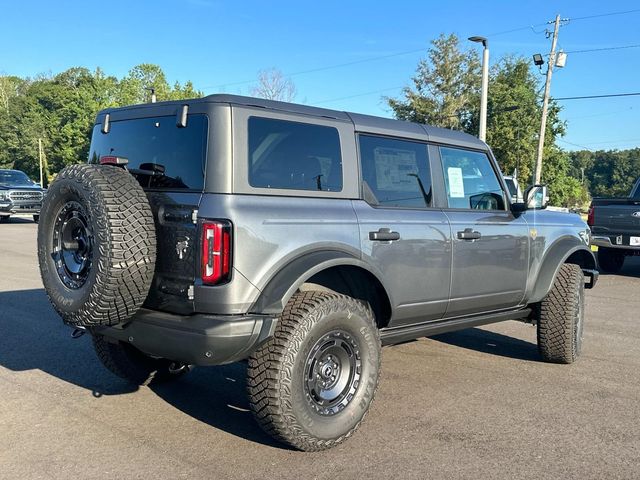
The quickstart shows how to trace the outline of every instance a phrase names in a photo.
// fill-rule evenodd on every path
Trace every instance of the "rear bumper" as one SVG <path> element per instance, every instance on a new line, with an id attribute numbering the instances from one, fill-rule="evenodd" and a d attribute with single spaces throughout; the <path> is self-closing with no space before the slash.
<path id="1" fill-rule="evenodd" d="M 234 362 L 248 357 L 258 345 L 271 336 L 276 323 L 276 318 L 271 316 L 252 315 L 240 316 L 219 316 L 199 314 L 184 316 L 151 310 L 141 309 L 130 322 L 121 326 L 92 328 L 94 332 L 116 340 L 129 343 L 148 355 L 155 356 L 194 365 L 216 365 Z"/>
<path id="2" fill-rule="evenodd" d="M 609 236 L 597 235 L 593 235 L 591 238 L 591 244 L 599 247 L 603 247 L 617 249 L 640 251 L 640 246 L 633 246 L 629 245 L 630 240 L 628 235 L 618 235 Z M 618 244 L 618 238 L 621 241 Z"/>

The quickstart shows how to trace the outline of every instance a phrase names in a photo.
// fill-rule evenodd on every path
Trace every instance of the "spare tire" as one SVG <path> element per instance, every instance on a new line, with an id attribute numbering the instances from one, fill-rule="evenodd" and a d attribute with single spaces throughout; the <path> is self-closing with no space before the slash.
<path id="1" fill-rule="evenodd" d="M 135 178 L 123 169 L 114 166 L 85 164 L 65 167 L 50 186 L 42 206 L 38 231 L 38 260 L 44 287 L 53 306 L 66 324 L 87 327 L 122 323 L 131 318 L 145 301 L 154 275 L 156 255 L 156 237 L 153 215 L 145 193 Z"/>

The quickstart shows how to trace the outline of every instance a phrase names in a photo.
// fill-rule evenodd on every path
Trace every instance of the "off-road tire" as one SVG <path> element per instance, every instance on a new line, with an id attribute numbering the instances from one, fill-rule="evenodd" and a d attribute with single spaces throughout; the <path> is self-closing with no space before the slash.
<path id="1" fill-rule="evenodd" d="M 537 329 L 537 340 L 539 352 L 546 362 L 569 364 L 574 362 L 581 353 L 584 319 L 584 280 L 581 268 L 574 264 L 563 264 L 558 272 L 551 290 L 539 305 L 539 315 Z"/>
<path id="2" fill-rule="evenodd" d="M 340 294 L 315 291 L 298 292 L 291 298 L 280 317 L 273 336 L 253 353 L 248 362 L 248 391 L 251 408 L 255 418 L 264 430 L 278 440 L 302 451 L 315 451 L 327 449 L 341 443 L 355 432 L 368 411 L 378 386 L 381 352 L 380 338 L 372 310 L 368 304 Z M 305 389 L 309 378 L 307 371 L 309 359 L 326 337 L 339 334 L 348 336 L 355 346 L 353 358 L 360 358 L 360 375 L 352 394 L 343 396 L 347 403 L 340 407 L 332 407 L 332 414 L 321 413 Z"/>
<path id="3" fill-rule="evenodd" d="M 598 260 L 598 265 L 600 270 L 606 273 L 610 273 L 614 274 L 619 272 L 623 267 L 625 259 L 625 255 L 617 250 L 604 247 L 600 247 L 597 254 Z"/>
<path id="4" fill-rule="evenodd" d="M 145 193 L 133 176 L 119 167 L 84 164 L 65 167 L 50 186 L 42 206 L 38 231 L 38 258 L 43 283 L 52 305 L 66 323 L 77 326 L 113 325 L 124 322 L 133 316 L 146 299 L 154 274 L 156 255 L 156 237 L 153 215 Z M 69 242 L 55 243 L 66 234 L 64 229 L 69 215 L 82 219 L 81 225 L 85 225 L 84 250 L 92 252 L 82 258 L 88 259 L 82 271 L 83 278 L 70 286 L 74 276 L 65 274 L 68 260 L 61 261 L 63 248 L 53 244 L 69 246 Z"/>
<path id="5" fill-rule="evenodd" d="M 92 335 L 92 341 L 97 356 L 101 362 L 109 371 L 135 385 L 148 385 L 152 383 L 160 383 L 177 379 L 187 372 L 186 368 L 174 374 L 170 368 L 172 362 L 165 359 L 157 359 L 147 355 L 128 344 L 120 342 L 107 340 L 102 335 Z"/>

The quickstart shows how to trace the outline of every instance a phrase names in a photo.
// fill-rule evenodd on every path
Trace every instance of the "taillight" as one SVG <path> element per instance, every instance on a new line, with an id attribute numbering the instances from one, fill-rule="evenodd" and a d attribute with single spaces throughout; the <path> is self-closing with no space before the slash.
<path id="1" fill-rule="evenodd" d="M 587 216 L 587 223 L 589 226 L 593 226 L 595 221 L 595 215 L 594 206 L 592 205 L 590 205 Z"/>
<path id="2" fill-rule="evenodd" d="M 231 267 L 231 224 L 227 222 L 217 221 L 209 221 L 202 224 L 202 240 L 201 277 L 204 284 L 212 285 L 216 284 L 223 283 L 229 280 Z"/>

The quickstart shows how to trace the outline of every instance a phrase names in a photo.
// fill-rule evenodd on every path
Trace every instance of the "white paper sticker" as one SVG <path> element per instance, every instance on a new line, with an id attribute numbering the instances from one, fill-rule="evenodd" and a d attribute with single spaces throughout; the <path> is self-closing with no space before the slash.
<path id="1" fill-rule="evenodd" d="M 465 196 L 463 178 L 462 169 L 458 167 L 448 167 L 447 172 L 449 183 L 449 196 L 452 198 L 464 198 Z"/>

